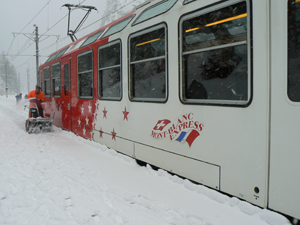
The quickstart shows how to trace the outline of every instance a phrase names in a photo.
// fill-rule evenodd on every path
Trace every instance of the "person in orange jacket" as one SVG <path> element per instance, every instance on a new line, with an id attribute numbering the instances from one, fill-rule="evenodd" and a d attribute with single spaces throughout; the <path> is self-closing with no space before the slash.
<path id="1" fill-rule="evenodd" d="M 36 84 L 36 89 L 31 91 L 28 95 L 27 98 L 28 99 L 36 97 L 40 102 L 44 102 L 46 101 L 45 94 L 41 91 L 41 87 L 37 85 Z"/>

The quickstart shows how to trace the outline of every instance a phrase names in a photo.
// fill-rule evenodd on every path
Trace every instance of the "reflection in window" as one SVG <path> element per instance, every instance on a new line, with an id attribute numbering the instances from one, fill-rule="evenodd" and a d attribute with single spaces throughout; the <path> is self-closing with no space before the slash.
<path id="1" fill-rule="evenodd" d="M 111 26 L 102 37 L 103 38 L 107 37 L 118 32 L 119 32 L 125 28 L 133 18 L 135 16 L 133 15 L 129 17 Z"/>
<path id="2" fill-rule="evenodd" d="M 77 60 L 78 66 L 78 93 L 79 97 L 84 98 L 92 98 L 93 96 L 93 61 L 92 51 L 89 51 L 89 52 L 79 55 Z"/>
<path id="3" fill-rule="evenodd" d="M 60 63 L 57 63 L 52 65 L 52 79 L 53 95 L 55 97 L 60 97 L 61 95 L 61 78 L 60 67 Z"/>
<path id="4" fill-rule="evenodd" d="M 223 48 L 192 54 L 185 55 L 183 61 L 187 76 L 185 82 L 185 99 L 204 99 L 227 100 L 247 100 L 247 45 L 241 45 L 239 46 Z"/>
<path id="5" fill-rule="evenodd" d="M 50 66 L 48 66 L 44 68 L 44 92 L 45 96 L 50 97 L 51 93 L 51 89 L 50 76 Z"/>
<path id="6" fill-rule="evenodd" d="M 131 43 L 130 47 L 131 49 L 131 53 L 130 58 L 131 56 L 131 62 L 136 61 L 153 58 L 158 57 L 165 56 L 165 28 L 161 28 L 161 29 L 150 32 L 131 39 Z"/>
<path id="7" fill-rule="evenodd" d="M 183 22 L 183 35 L 184 39 L 183 46 L 183 51 L 188 51 L 215 46 L 233 43 L 247 40 L 247 20 L 246 3 L 241 3 L 216 11 L 212 12 L 208 14 L 199 16 L 189 20 Z"/>
<path id="8" fill-rule="evenodd" d="M 300 75 L 299 71 L 300 65 L 300 2 L 296 0 L 289 0 L 288 5 L 288 96 L 290 100 L 296 102 L 300 102 Z"/>
<path id="9" fill-rule="evenodd" d="M 154 100 L 157 99 L 166 99 L 166 88 L 165 65 L 165 60 L 163 59 L 156 60 L 134 64 L 131 66 L 132 74 L 132 96 L 135 98 L 150 98 Z"/>
<path id="10" fill-rule="evenodd" d="M 99 50 L 99 58 L 98 56 L 99 62 L 99 99 L 110 99 L 121 100 L 121 45 L 119 41 L 113 43 L 109 43 L 108 46 L 101 47 Z"/>
<path id="11" fill-rule="evenodd" d="M 248 57 L 247 34 L 247 10 L 245 1 L 204 15 L 197 16 L 182 22 L 182 71 L 181 86 L 182 90 L 181 97 L 184 102 L 220 103 L 245 104 L 249 101 L 249 87 L 250 75 L 248 71 Z"/>
<path id="12" fill-rule="evenodd" d="M 88 37 L 83 43 L 80 47 L 81 48 L 90 44 L 96 41 L 100 36 L 103 32 L 105 30 L 102 30 Z"/>
<path id="13" fill-rule="evenodd" d="M 165 101 L 167 97 L 166 93 L 166 82 L 167 78 L 166 67 L 166 37 L 165 26 L 156 30 L 151 31 L 131 38 L 130 41 L 130 88 L 131 92 L 130 95 L 131 99 L 146 101 Z"/>
<path id="14" fill-rule="evenodd" d="M 134 21 L 133 25 L 140 23 L 144 21 L 152 18 L 164 13 L 170 9 L 176 2 L 178 0 L 165 0 L 153 6 L 151 6 L 143 11 L 138 18 Z"/>

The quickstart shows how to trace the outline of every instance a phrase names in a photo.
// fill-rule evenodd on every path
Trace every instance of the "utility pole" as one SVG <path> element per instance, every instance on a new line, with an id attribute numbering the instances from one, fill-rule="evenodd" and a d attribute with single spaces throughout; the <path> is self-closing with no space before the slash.
<path id="1" fill-rule="evenodd" d="M 37 80 L 36 84 L 39 84 L 39 47 L 38 45 L 39 41 L 38 30 L 38 26 L 34 24 L 35 30 L 35 34 L 36 50 L 36 76 L 37 74 L 36 79 Z"/>
<path id="2" fill-rule="evenodd" d="M 21 93 L 21 84 L 20 77 L 20 73 L 18 73 L 18 92 Z"/>
<path id="3" fill-rule="evenodd" d="M 30 68 L 30 64 L 28 64 L 27 73 L 27 82 L 28 94 L 30 91 L 30 72 L 29 74 L 30 70 L 29 72 Z"/>
<path id="4" fill-rule="evenodd" d="M 8 98 L 8 88 L 7 83 L 8 75 L 7 64 L 5 61 L 5 66 L 6 80 L 6 89 L 5 87 L 6 91 L 6 98 Z"/>
<path id="5" fill-rule="evenodd" d="M 35 27 L 35 36 L 33 39 L 32 34 L 33 33 L 15 33 L 13 32 L 14 37 L 16 35 L 22 34 L 28 38 L 36 43 L 36 74 L 37 77 L 36 78 L 37 84 L 39 84 L 39 79 L 38 81 L 39 75 L 39 70 L 38 72 L 39 66 L 39 45 L 38 47 L 40 37 L 39 36 L 38 31 L 38 27 L 35 23 L 33 26 Z M 57 42 L 58 40 L 60 36 L 61 35 L 42 35 L 42 37 L 46 37 L 55 36 L 57 37 Z"/>

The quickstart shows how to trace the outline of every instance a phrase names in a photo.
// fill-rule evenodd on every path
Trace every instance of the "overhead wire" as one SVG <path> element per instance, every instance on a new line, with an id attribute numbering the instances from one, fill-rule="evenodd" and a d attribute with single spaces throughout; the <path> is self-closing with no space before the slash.
<path id="1" fill-rule="evenodd" d="M 29 37 L 27 40 L 21 48 L 11 60 L 11 62 L 13 62 L 15 58 L 31 46 L 34 42 L 30 44 L 29 43 L 30 41 L 32 41 Z M 35 34 L 33 32 L 30 37 L 31 37 Z M 28 46 L 27 46 L 28 44 L 30 45 Z"/>
<path id="2" fill-rule="evenodd" d="M 42 11 L 52 0 L 49 0 L 42 8 L 30 21 L 30 22 L 26 24 L 24 28 L 18 33 L 16 34 L 18 35 L 14 36 L 14 38 L 7 52 L 8 55 L 9 53 L 9 52 L 13 43 L 13 42 L 15 38 L 16 37 L 31 23 Z"/>
<path id="3" fill-rule="evenodd" d="M 82 28 L 77 32 L 80 32 L 91 26 L 109 16 L 119 11 L 129 5 L 138 0 L 133 0 L 126 4 L 125 4 L 111 13 L 105 16 Z M 44 52 L 54 45 L 58 43 L 63 41 L 68 38 L 68 36 L 64 36 L 64 37 L 59 40 L 61 41 L 56 41 L 52 44 L 42 49 L 41 48 L 42 53 Z M 67 14 L 59 20 L 53 25 L 49 28 L 48 28 L 46 32 L 45 32 L 39 37 L 42 37 L 53 28 L 58 24 L 66 17 L 69 15 Z M 22 66 L 32 59 L 34 56 L 32 57 L 24 63 L 18 66 L 17 68 L 21 67 Z M 79 3 L 79 5 L 85 2 L 87 0 L 83 0 L 83 1 Z M 44 7 L 52 0 L 48 0 L 50 1 L 42 8 L 46 8 Z M 76 9 L 72 9 L 72 11 L 74 10 Z M 30 23 L 32 21 L 31 19 Z M 32 45 L 31 43 L 30 47 Z M 24 27 L 23 29 L 25 29 Z"/>
<path id="4" fill-rule="evenodd" d="M 54 45 L 65 40 L 66 39 L 70 37 L 66 36 L 62 38 L 61 37 L 60 41 L 55 42 L 48 46 L 40 50 L 40 51 L 44 51 L 42 53 L 44 52 Z"/>
<path id="5" fill-rule="evenodd" d="M 78 32 L 82 31 L 87 28 L 98 22 L 111 15 L 119 11 L 125 7 L 131 4 L 136 1 L 138 0 L 134 0 L 130 2 L 117 9 L 113 12 L 103 17 L 98 20 L 97 20 L 94 22 L 90 24 L 85 27 L 81 28 Z M 49 48 L 53 46 L 53 45 L 57 43 L 54 43 L 50 45 Z M 69 37 L 67 36 L 65 36 L 63 40 L 64 40 Z M 83 3 L 82 1 L 81 5 Z"/>
<path id="6" fill-rule="evenodd" d="M 11 43 L 7 52 L 7 56 L 8 55 L 14 41 L 16 37 L 15 35 Z"/>
<path id="7" fill-rule="evenodd" d="M 124 5 L 121 7 L 117 9 L 113 12 L 103 17 L 98 20 L 97 20 L 94 22 L 90 24 L 85 27 L 84 27 L 78 31 L 78 32 L 82 31 L 87 28 L 96 23 L 113 14 L 117 12 L 127 6 L 131 4 L 136 1 L 138 0 L 134 0 L 130 2 L 129 3 Z"/>
<path id="8" fill-rule="evenodd" d="M 47 33 L 48 32 L 59 23 L 66 17 L 70 14 L 67 14 L 63 17 L 53 25 L 49 28 L 48 27 L 47 31 L 40 36 L 41 37 Z M 87 0 L 83 0 L 83 1 L 78 4 L 80 5 L 86 1 Z M 74 10 L 73 8 L 72 11 Z"/>
<path id="9" fill-rule="evenodd" d="M 40 36 L 40 38 L 48 32 L 60 22 L 67 16 L 69 15 L 67 14 L 57 22 L 51 27 L 47 29 L 47 31 Z M 36 17 L 52 0 L 49 0 L 46 5 L 42 8 L 30 22 L 18 33 L 20 33 L 32 22 L 35 17 L 36 19 Z M 32 60 L 32 57 L 24 63 L 16 67 L 18 68 L 26 63 L 31 60 Z M 79 3 L 79 5 L 86 1 L 87 0 L 83 0 L 83 1 Z M 13 60 L 17 57 L 16 55 L 15 58 Z M 55 44 L 54 42 L 53 46 Z M 31 43 L 30 47 L 32 45 Z"/>

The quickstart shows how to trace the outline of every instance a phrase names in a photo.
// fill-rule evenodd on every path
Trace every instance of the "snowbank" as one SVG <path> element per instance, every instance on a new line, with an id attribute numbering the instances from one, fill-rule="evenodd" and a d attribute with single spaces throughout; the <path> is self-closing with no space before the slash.
<path id="1" fill-rule="evenodd" d="M 133 159 L 97 143 L 92 142 L 60 129 L 54 127 L 54 132 L 37 134 L 26 134 L 24 126 L 28 111 L 22 109 L 25 103 L 23 99 L 17 106 L 14 96 L 7 98 L 0 96 L 0 120 L 1 124 L 0 141 L 0 224 L 15 225 L 29 224 L 34 225 L 48 224 L 55 225 L 95 224 L 112 225 L 120 224 L 139 225 L 171 225 L 274 225 L 285 225 L 290 224 L 286 218 L 276 213 L 265 209 L 261 209 L 236 198 L 232 198 L 215 191 L 170 174 L 162 170 L 155 171 L 150 166 L 144 167 L 139 167 Z"/>

